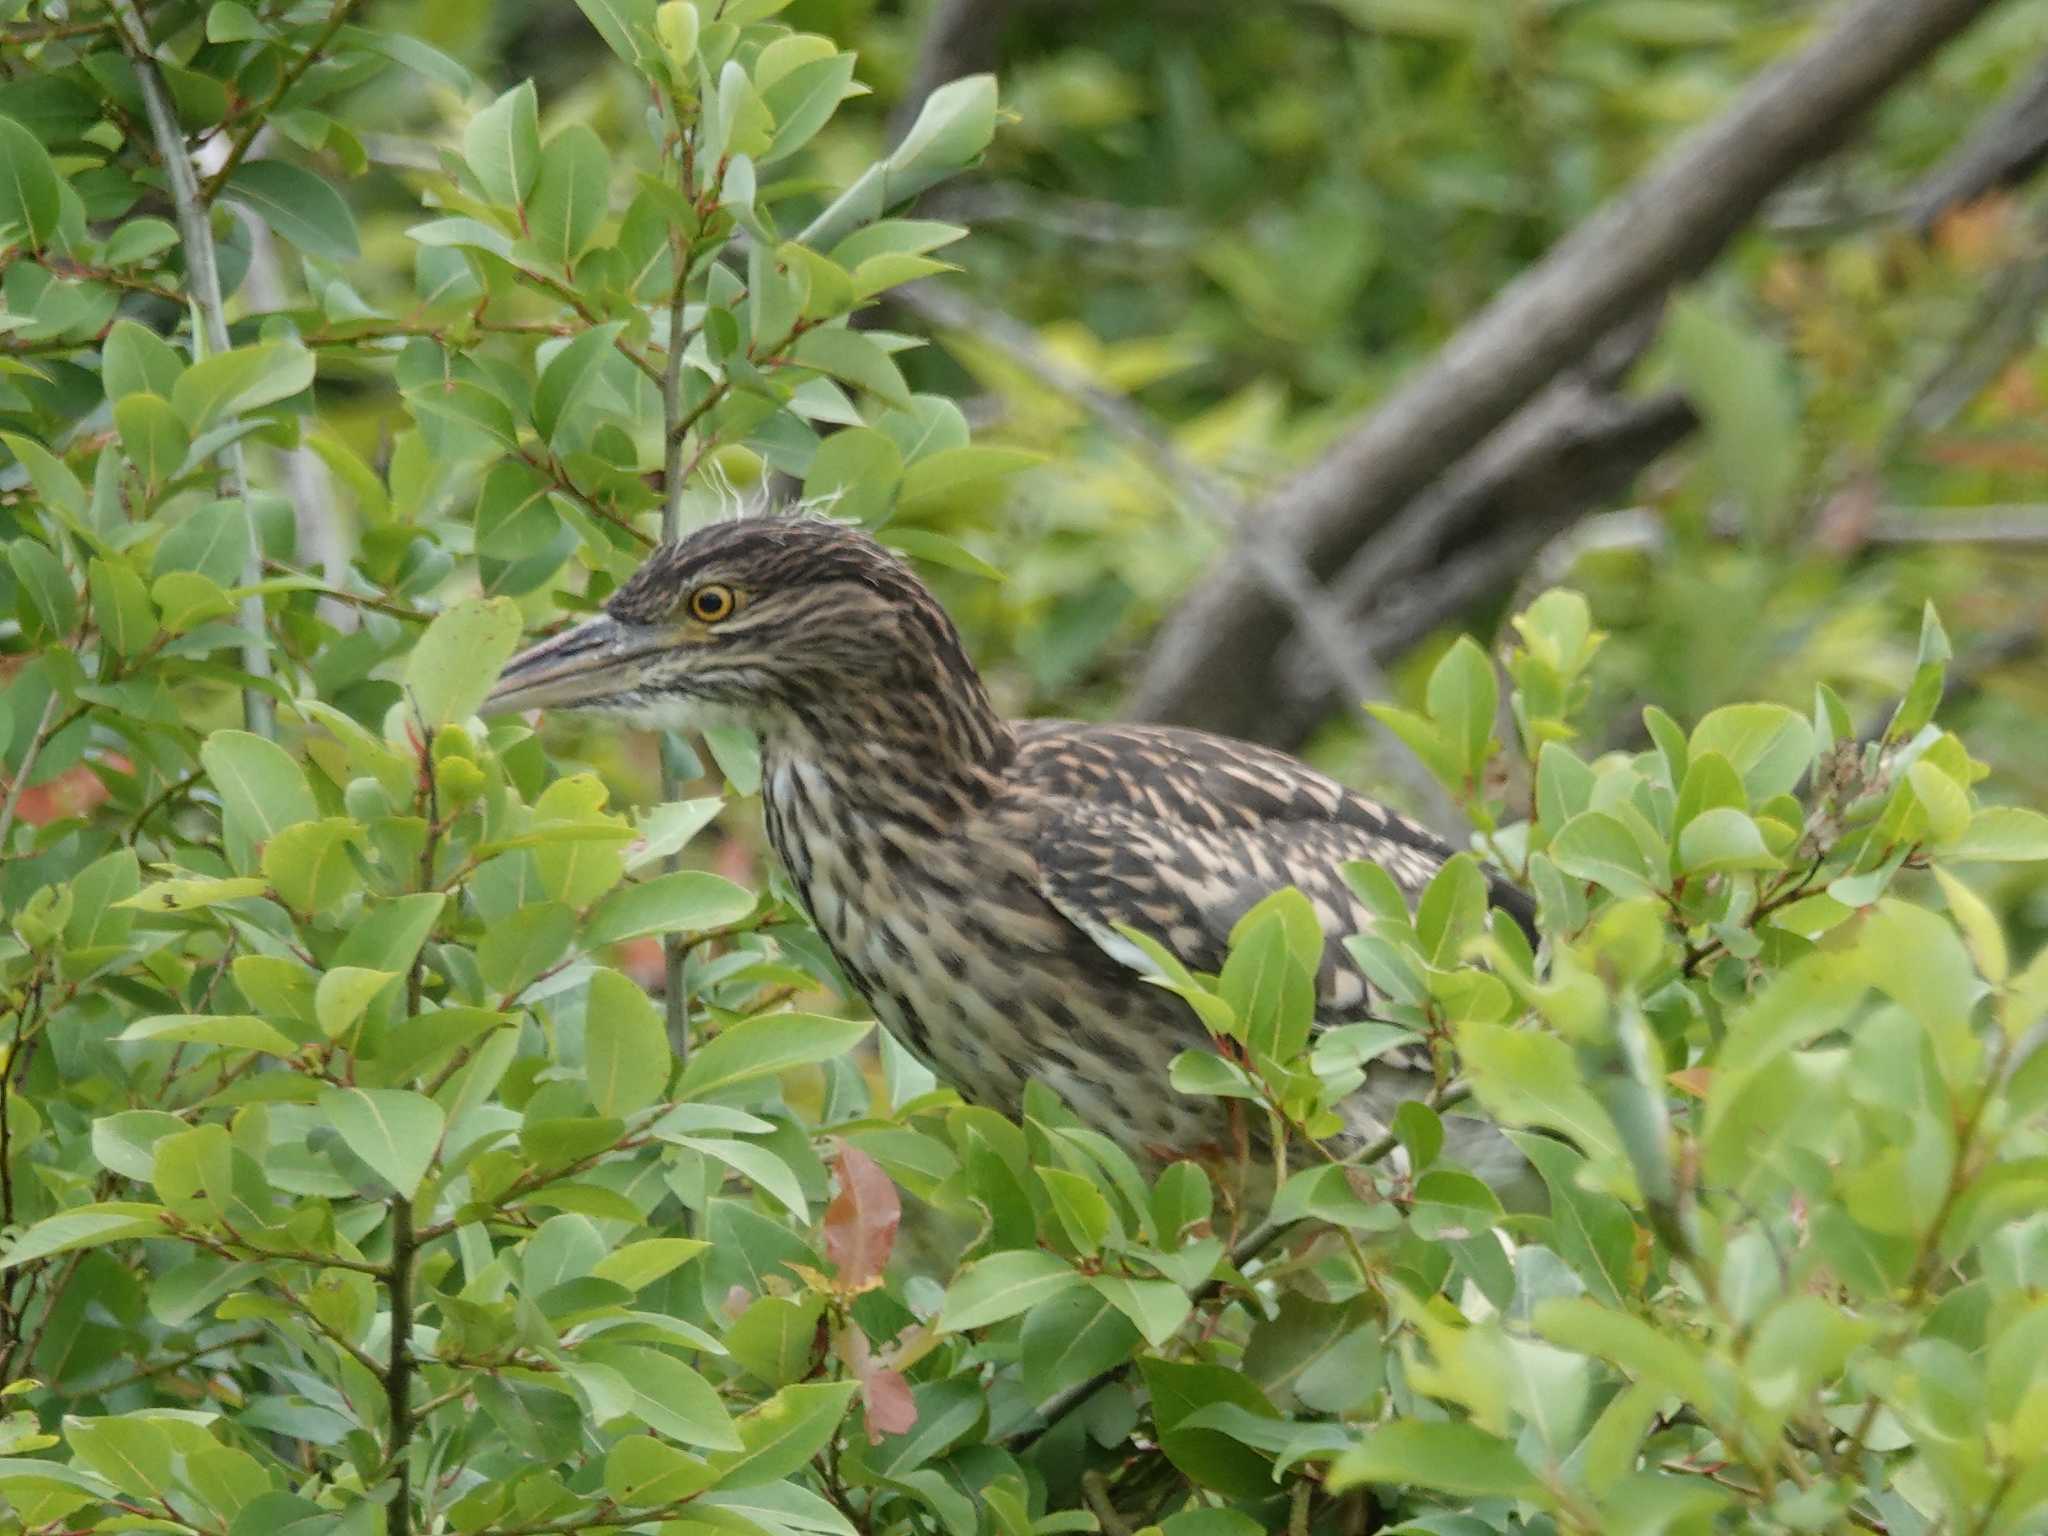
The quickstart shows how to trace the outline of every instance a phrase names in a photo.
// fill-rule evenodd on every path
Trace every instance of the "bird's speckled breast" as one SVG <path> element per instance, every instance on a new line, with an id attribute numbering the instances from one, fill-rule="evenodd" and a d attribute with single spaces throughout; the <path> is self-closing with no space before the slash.
<path id="1" fill-rule="evenodd" d="M 1023 829 L 966 816 L 946 834 L 838 798 L 833 775 L 813 761 L 770 754 L 763 786 L 768 836 L 837 959 L 892 1035 L 971 1101 L 1015 1115 L 1027 1080 L 1038 1077 L 1089 1122 L 1139 1152 L 1216 1143 L 1225 1131 L 1218 1102 L 1177 1096 L 1166 1084 L 1172 1056 L 1206 1041 L 1185 1005 L 1116 964 L 1046 903 Z M 1012 816 L 998 805 L 980 817 Z"/>

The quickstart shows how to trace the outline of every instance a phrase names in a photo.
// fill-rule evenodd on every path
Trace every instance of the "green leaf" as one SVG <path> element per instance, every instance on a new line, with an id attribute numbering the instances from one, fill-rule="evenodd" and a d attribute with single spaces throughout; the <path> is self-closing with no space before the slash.
<path id="1" fill-rule="evenodd" d="M 867 334 L 836 325 L 808 331 L 794 347 L 795 361 L 870 393 L 886 404 L 907 410 L 910 392 L 892 356 Z"/>
<path id="2" fill-rule="evenodd" d="M 297 395 L 312 385 L 317 367 L 311 351 L 295 342 L 278 341 L 237 348 L 201 360 L 180 374 L 172 390 L 171 403 L 195 435 L 215 423 Z"/>
<path id="3" fill-rule="evenodd" d="M 333 1089 L 320 1099 L 320 1110 L 349 1148 L 407 1199 L 415 1197 L 438 1148 L 447 1117 L 439 1104 L 419 1093 L 403 1090 Z"/>
<path id="4" fill-rule="evenodd" d="M 642 41 L 650 36 L 657 0 L 576 0 L 579 8 L 612 51 L 629 64 L 638 63 L 642 56 Z"/>
<path id="5" fill-rule="evenodd" d="M 1541 1500 L 1541 1485 L 1509 1443 L 1465 1423 L 1408 1419 L 1374 1427 L 1358 1446 L 1339 1457 L 1329 1468 L 1326 1485 L 1334 1492 L 1362 1485 L 1421 1487 L 1467 1497 Z"/>
<path id="6" fill-rule="evenodd" d="M 319 812 L 302 768 L 282 747 L 260 736 L 237 730 L 215 731 L 200 749 L 200 759 L 226 810 L 231 834 L 253 844 L 266 842 L 290 825 L 315 819 Z"/>
<path id="7" fill-rule="evenodd" d="M 2018 806 L 1993 806 L 1980 809 L 1973 816 L 1966 832 L 1941 852 L 1946 861 L 1971 860 L 2003 862 L 2048 862 L 2048 814 Z"/>
<path id="8" fill-rule="evenodd" d="M 818 1338 L 818 1324 L 824 1312 L 825 1298 L 814 1293 L 799 1297 L 763 1296 L 754 1301 L 726 1332 L 724 1339 L 734 1358 L 750 1373 L 773 1386 L 795 1381 L 810 1371 Z"/>
<path id="9" fill-rule="evenodd" d="M 741 1451 L 721 1454 L 710 1459 L 719 1488 L 746 1488 L 772 1482 L 802 1470 L 832 1439 L 859 1384 L 852 1380 L 784 1386 L 768 1401 L 741 1417 L 734 1425 L 744 1446 Z"/>
<path id="10" fill-rule="evenodd" d="M 472 176 L 487 199 L 503 207 L 522 208 L 539 175 L 541 158 L 535 87 L 529 79 L 510 89 L 473 117 L 464 133 L 464 157 Z"/>
<path id="11" fill-rule="evenodd" d="M 704 1098 L 734 1086 L 842 1055 L 868 1034 L 873 1021 L 836 1019 L 824 1016 L 790 1013 L 757 1016 L 734 1023 L 693 1051 L 675 1091 L 681 1100 Z"/>
<path id="12" fill-rule="evenodd" d="M 1202 1486 L 1239 1498 L 1261 1498 L 1275 1492 L 1271 1461 L 1236 1438 L 1211 1428 L 1181 1428 L 1182 1422 L 1214 1404 L 1230 1404 L 1258 1417 L 1275 1418 L 1272 1408 L 1257 1388 L 1240 1372 L 1216 1364 L 1172 1362 L 1148 1356 L 1138 1361 L 1151 1399 L 1161 1448 L 1176 1467 Z"/>
<path id="13" fill-rule="evenodd" d="M 153 331 L 127 318 L 114 323 L 102 348 L 102 377 L 108 399 L 117 400 L 131 393 L 151 392 L 169 400 L 187 365 L 178 352 Z"/>
<path id="14" fill-rule="evenodd" d="M 1484 933 L 1488 898 L 1487 880 L 1472 855 L 1460 852 L 1446 861 L 1425 890 L 1416 911 L 1415 931 L 1429 965 L 1441 968 L 1453 967 L 1461 961 L 1466 944 Z"/>
<path id="15" fill-rule="evenodd" d="M 113 418 L 124 452 L 153 492 L 174 477 L 183 464 L 191 445 L 183 422 L 168 400 L 151 392 L 134 392 L 113 402 Z"/>
<path id="16" fill-rule="evenodd" d="M 1192 1313 L 1192 1301 L 1178 1284 L 1170 1280 L 1136 1279 L 1113 1275 L 1096 1275 L 1089 1280 L 1092 1287 L 1131 1321 L 1151 1346 L 1159 1348 L 1172 1338 Z"/>
<path id="17" fill-rule="evenodd" d="M 106 266 L 116 270 L 137 266 L 151 257 L 179 245 L 177 229 L 165 220 L 145 217 L 125 220 L 108 238 L 101 257 Z"/>
<path id="18" fill-rule="evenodd" d="M 406 33 L 390 30 L 349 26 L 340 31 L 338 39 L 350 46 L 369 49 L 464 98 L 475 89 L 476 79 L 465 66 L 441 51 Z"/>
<path id="19" fill-rule="evenodd" d="M 77 599 L 61 560 L 46 546 L 32 538 L 15 539 L 8 547 L 8 562 L 25 596 L 51 639 L 59 642 L 68 639 L 77 622 Z"/>
<path id="20" fill-rule="evenodd" d="M 682 870 L 620 888 L 599 902 L 587 920 L 584 942 L 595 947 L 646 935 L 685 931 L 702 932 L 747 918 L 757 902 L 753 893 L 736 883 L 703 871 Z"/>
<path id="21" fill-rule="evenodd" d="M 1087 1256 L 1096 1253 L 1112 1229 L 1114 1218 L 1107 1199 L 1091 1180 L 1067 1170 L 1041 1167 L 1035 1172 L 1051 1199 L 1053 1212 L 1076 1251 Z"/>
<path id="22" fill-rule="evenodd" d="M 1572 817 L 1558 830 L 1549 850 L 1550 859 L 1566 874 L 1598 885 L 1623 898 L 1651 894 L 1659 887 L 1638 841 L 1625 824 L 1607 812 L 1589 810 Z"/>
<path id="23" fill-rule="evenodd" d="M 532 402 L 532 418 L 540 435 L 552 442 L 570 406 L 575 402 L 585 384 L 597 376 L 599 363 L 611 353 L 625 322 L 615 320 L 582 332 L 553 354 L 539 375 Z M 540 482 L 529 473 L 522 473 L 519 481 L 540 490 Z"/>
<path id="24" fill-rule="evenodd" d="M 1812 762 L 1814 739 L 1812 724 L 1804 715 L 1780 705 L 1760 703 L 1729 705 L 1712 711 L 1695 726 L 1688 743 L 1694 759 L 1705 753 L 1717 753 L 1730 763 L 1742 780 L 1753 806 L 1794 789 Z"/>
<path id="25" fill-rule="evenodd" d="M 250 1015 L 174 1014 L 145 1017 L 129 1025 L 117 1038 L 126 1041 L 163 1041 L 212 1045 L 233 1049 L 251 1050 L 286 1058 L 296 1053 L 300 1046 L 262 1018 Z"/>
<path id="26" fill-rule="evenodd" d="M 1482 1105 L 1503 1122 L 1519 1126 L 1537 1125 L 1567 1136 L 1595 1162 L 1612 1167 L 1618 1176 L 1623 1166 L 1622 1140 L 1609 1114 L 1581 1081 L 1569 1044 L 1556 1036 L 1532 1030 L 1466 1021 L 1456 1027 L 1455 1036 L 1462 1064 Z"/>
<path id="27" fill-rule="evenodd" d="M 24 236 L 30 249 L 40 250 L 57 228 L 61 213 L 62 181 L 40 139 L 12 117 L 0 116 L 0 246 L 8 243 L 3 235 L 10 227 Z"/>
<path id="28" fill-rule="evenodd" d="M 882 521 L 891 506 L 902 471 L 900 450 L 887 435 L 873 427 L 851 427 L 833 434 L 820 445 L 805 477 L 804 494 L 807 501 L 829 503 L 834 516 L 864 523 Z"/>
<path id="29" fill-rule="evenodd" d="M 527 217 L 531 240 L 550 262 L 566 271 L 589 244 L 606 216 L 611 160 L 596 132 L 579 122 L 554 135 L 542 152 Z"/>
<path id="30" fill-rule="evenodd" d="M 1949 774 L 1924 756 L 1912 762 L 1906 773 L 1914 795 L 1927 817 L 1927 840 L 1939 848 L 1962 839 L 1972 821 L 1968 792 Z"/>
<path id="31" fill-rule="evenodd" d="M 139 1237 L 161 1235 L 165 1230 L 165 1208 L 157 1205 L 132 1202 L 110 1202 L 72 1208 L 37 1222 L 20 1235 L 0 1255 L 0 1270 L 71 1250 Z"/>
<path id="32" fill-rule="evenodd" d="M 716 1451 L 740 1451 L 746 1448 L 718 1395 L 702 1375 L 660 1350 L 638 1346 L 589 1344 L 578 1351 L 578 1359 L 598 1365 L 624 1385 L 626 1396 L 622 1409 L 659 1432 L 684 1443 Z M 603 1408 L 593 1399 L 593 1417 L 602 1423 L 618 1416 L 608 1398 Z M 564 1371 L 580 1386 L 587 1385 L 581 1367 L 564 1362 Z"/>
<path id="33" fill-rule="evenodd" d="M 37 441 L 18 434 L 0 432 L 0 440 L 27 471 L 38 496 L 56 511 L 75 521 L 83 520 L 88 510 L 88 494 L 77 476 L 62 460 Z"/>
<path id="34" fill-rule="evenodd" d="M 963 1331 L 1004 1320 L 1081 1285 L 1083 1279 L 1066 1260 L 1038 1249 L 997 1252 L 966 1267 L 947 1290 L 937 1325 L 941 1331 Z"/>
<path id="35" fill-rule="evenodd" d="M 215 501 L 192 509 L 158 544 L 151 566 L 153 578 L 176 572 L 201 575 L 218 587 L 225 588 L 242 582 L 253 548 L 253 537 L 246 508 L 238 501 Z M 159 595 L 156 601 L 168 611 L 170 606 Z"/>
<path id="36" fill-rule="evenodd" d="M 1025 1388 L 1034 1400 L 1042 1402 L 1064 1389 L 1076 1386 L 1125 1361 L 1142 1338 L 1136 1326 L 1096 1288 L 1073 1288 L 1032 1308 L 1024 1320 L 1020 1350 Z"/>
<path id="37" fill-rule="evenodd" d="M 117 906 L 152 912 L 183 912 L 203 909 L 217 904 L 262 895 L 267 882 L 257 877 L 180 877 L 155 882 L 118 902 Z"/>
<path id="38" fill-rule="evenodd" d="M 1685 824 L 1677 839 L 1678 866 L 1682 872 L 1695 875 L 1745 870 L 1781 869 L 1782 861 L 1770 851 L 1756 822 L 1743 811 L 1726 805 L 1705 810 Z"/>
<path id="39" fill-rule="evenodd" d="M 361 886 L 361 875 L 348 850 L 362 845 L 363 827 L 351 818 L 338 817 L 302 822 L 283 829 L 267 842 L 262 857 L 262 872 L 284 902 L 297 913 L 322 914 Z"/>
<path id="40" fill-rule="evenodd" d="M 278 236 L 306 254 L 337 264 L 353 263 L 360 253 L 357 231 L 349 207 L 329 180 L 295 165 L 275 159 L 247 160 L 237 168 L 221 191 L 223 196 L 252 210 Z"/>
<path id="41" fill-rule="evenodd" d="M 430 728 L 461 722 L 474 715 L 518 643 L 522 623 L 517 605 L 509 597 L 468 600 L 436 616 L 405 662 L 404 684 L 421 723 Z"/>
<path id="42" fill-rule="evenodd" d="M 925 529 L 898 526 L 882 528 L 875 536 L 884 546 L 913 559 L 994 581 L 1004 581 L 1007 575 L 1001 569 L 982 559 L 958 541 Z"/>
<path id="43" fill-rule="evenodd" d="M 648 1433 L 622 1436 L 606 1455 L 604 1489 L 624 1509 L 648 1508 L 665 1505 L 696 1493 L 711 1485 L 716 1476 L 708 1462 L 665 1443 Z"/>
<path id="44" fill-rule="evenodd" d="M 673 1064 L 664 1020 L 659 1010 L 636 983 L 614 970 L 598 969 L 591 976 L 585 1015 L 585 1076 L 592 1104 L 604 1116 L 625 1116 L 658 1100 L 665 1090 Z"/>
<path id="45" fill-rule="evenodd" d="M 1470 780 L 1482 772 L 1493 743 L 1492 733 L 1498 701 L 1498 683 L 1490 658 L 1470 637 L 1461 636 L 1433 669 L 1427 685 L 1426 702 L 1430 716 L 1460 764 L 1465 778 Z"/>
<path id="46" fill-rule="evenodd" d="M 315 1015 L 322 1032 L 329 1040 L 338 1040 L 357 1024 L 375 998 L 398 978 L 398 971 L 344 965 L 331 968 L 322 975 L 315 990 Z"/>
<path id="47" fill-rule="evenodd" d="M 89 564 L 88 583 L 94 622 L 103 639 L 123 658 L 132 658 L 147 649 L 160 634 L 160 625 L 144 581 L 129 564 L 94 557 Z"/>
<path id="48" fill-rule="evenodd" d="M 491 923 L 477 946 L 477 963 L 484 981 L 492 990 L 510 998 L 563 957 L 574 937 L 575 915 L 565 904 L 549 901 L 534 901 Z"/>

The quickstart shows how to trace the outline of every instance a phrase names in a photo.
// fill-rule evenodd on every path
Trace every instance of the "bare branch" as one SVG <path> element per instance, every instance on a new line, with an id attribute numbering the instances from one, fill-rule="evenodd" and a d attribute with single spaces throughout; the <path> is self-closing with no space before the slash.
<path id="1" fill-rule="evenodd" d="M 134 0 L 111 0 L 123 43 L 129 54 L 173 200 L 186 268 L 188 290 L 199 318 L 204 355 L 219 355 L 230 347 L 209 206 L 201 192 L 173 105 Z M 252 678 L 269 679 L 272 669 L 263 598 L 253 595 L 244 599 L 240 608 L 243 668 Z M 222 486 L 228 498 L 245 501 L 248 483 L 241 442 L 234 439 L 218 452 Z M 243 690 L 244 721 L 250 731 L 267 737 L 275 735 L 274 703 L 262 687 Z M 260 541 L 253 541 L 242 581 L 251 586 L 261 580 Z"/>
<path id="2" fill-rule="evenodd" d="M 1727 113 L 1689 136 L 1470 321 L 1415 378 L 1268 501 L 1256 521 L 1301 554 L 1310 572 L 1327 578 L 1418 494 L 1629 316 L 1708 264 L 1786 178 L 1839 143 L 1866 108 L 1991 6 L 1994 0 L 1857 0 L 1839 10 L 1836 26 L 1759 78 Z M 1289 614 L 1247 573 L 1231 568 L 1213 578 L 1163 627 L 1133 705 L 1137 715 L 1239 732 L 1257 729 L 1272 687 L 1270 670 L 1246 659 L 1273 656 L 1290 627 Z"/>
<path id="3" fill-rule="evenodd" d="M 2048 505 L 2019 504 L 1982 506 L 1965 509 L 1890 507 L 1881 510 L 1873 524 L 1862 536 L 1865 543 L 1904 545 L 1960 544 L 1999 545 L 2048 549 Z"/>
<path id="4" fill-rule="evenodd" d="M 1922 236 L 1930 233 L 1943 214 L 2000 188 L 2023 182 L 2048 159 L 2048 58 L 1981 119 L 1965 143 L 1922 180 L 1907 202 L 1906 223 Z"/>

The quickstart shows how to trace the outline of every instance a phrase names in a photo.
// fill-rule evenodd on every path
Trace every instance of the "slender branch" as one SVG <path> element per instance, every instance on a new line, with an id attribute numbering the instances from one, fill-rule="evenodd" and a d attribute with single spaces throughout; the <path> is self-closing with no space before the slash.
<path id="1" fill-rule="evenodd" d="M 661 537 L 664 544 L 676 541 L 680 535 L 682 498 L 684 494 L 686 434 L 682 384 L 689 243 L 675 240 L 672 244 L 675 270 L 668 310 L 667 348 L 662 379 L 665 445 Z M 679 1061 L 687 1061 L 689 1053 L 688 1016 L 684 979 L 686 953 L 679 934 L 669 933 L 663 938 L 665 1023 L 668 1038 Z M 661 754 L 661 790 L 665 803 L 681 797 L 682 784 L 666 749 Z M 664 860 L 664 870 L 673 873 L 683 868 L 679 849 Z"/>
<path id="2" fill-rule="evenodd" d="M 237 132 L 219 169 L 210 177 L 203 190 L 204 199 L 210 204 L 219 194 L 242 163 L 276 107 L 327 49 L 356 6 L 359 0 L 336 0 L 319 34 L 282 74 L 274 87 L 262 100 L 246 110 L 244 126 Z"/>
<path id="3" fill-rule="evenodd" d="M 109 0 L 129 55 L 169 186 L 180 232 L 190 299 L 197 313 L 206 356 L 228 352 L 230 344 L 207 197 L 199 187 L 176 114 L 134 0 Z M 240 604 L 243 668 L 253 679 L 268 680 L 272 674 L 263 599 L 252 594 Z M 217 455 L 223 488 L 230 499 L 246 501 L 247 479 L 242 445 L 238 438 L 224 446 Z M 243 689 L 244 723 L 252 733 L 275 737 L 275 705 L 265 689 Z M 246 586 L 260 580 L 260 553 L 253 540 L 243 579 Z"/>
<path id="4" fill-rule="evenodd" d="M 157 1361 L 153 1361 L 109 1382 L 89 1387 L 92 1394 L 103 1397 L 122 1388 L 182 1369 L 210 1355 L 236 1350 L 262 1341 L 266 1335 L 260 1331 L 249 1331 Z M 56 1394 L 62 1398 L 66 1393 L 60 1389 Z M 78 1395 L 75 1390 L 67 1395 Z"/>
<path id="5" fill-rule="evenodd" d="M 18 770 L 7 786 L 4 803 L 0 803 L 0 854 L 4 854 L 21 798 L 42 749 L 47 740 L 59 700 L 59 693 L 53 686 L 46 699 L 42 713 L 26 748 Z"/>
<path id="6" fill-rule="evenodd" d="M 390 1339 L 388 1363 L 383 1374 L 390 1420 L 387 1460 L 398 1485 L 387 1507 L 386 1529 L 389 1536 L 409 1536 L 412 1528 L 410 1465 L 407 1451 L 416 1425 L 410 1394 L 414 1368 L 411 1346 L 413 1319 L 413 1275 L 416 1246 L 411 1199 L 400 1192 L 391 1201 L 392 1233 Z"/>

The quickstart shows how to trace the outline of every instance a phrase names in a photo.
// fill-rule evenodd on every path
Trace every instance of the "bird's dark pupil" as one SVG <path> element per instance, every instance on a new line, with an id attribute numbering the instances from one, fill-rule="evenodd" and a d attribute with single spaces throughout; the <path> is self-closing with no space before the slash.
<path id="1" fill-rule="evenodd" d="M 715 620 L 723 617 L 729 609 L 730 599 L 726 592 L 719 588 L 707 588 L 696 594 L 695 607 L 699 617 L 706 620 Z"/>

